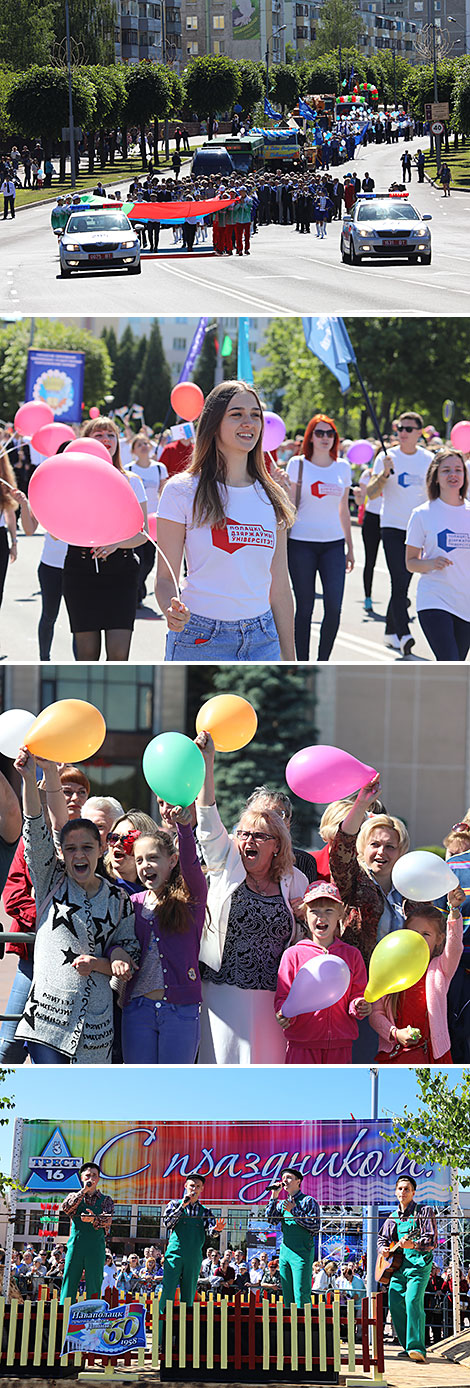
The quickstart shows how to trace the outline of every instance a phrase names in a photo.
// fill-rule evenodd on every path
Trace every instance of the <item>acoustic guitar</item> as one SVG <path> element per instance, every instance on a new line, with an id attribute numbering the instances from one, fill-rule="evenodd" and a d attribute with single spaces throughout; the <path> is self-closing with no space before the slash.
<path id="1" fill-rule="evenodd" d="M 384 1287 L 388 1287 L 393 1274 L 399 1270 L 403 1261 L 404 1249 L 397 1243 L 388 1248 L 380 1251 L 377 1256 L 375 1271 L 375 1280 Z"/>

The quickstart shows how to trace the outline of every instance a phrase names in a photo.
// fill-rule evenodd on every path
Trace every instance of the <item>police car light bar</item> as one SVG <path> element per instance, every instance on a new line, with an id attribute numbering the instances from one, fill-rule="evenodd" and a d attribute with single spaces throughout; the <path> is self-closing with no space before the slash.
<path id="1" fill-rule="evenodd" d="M 386 198 L 405 199 L 409 199 L 409 193 L 404 191 L 387 191 L 380 193 L 361 193 L 357 195 L 356 201 L 363 200 L 373 200 Z"/>

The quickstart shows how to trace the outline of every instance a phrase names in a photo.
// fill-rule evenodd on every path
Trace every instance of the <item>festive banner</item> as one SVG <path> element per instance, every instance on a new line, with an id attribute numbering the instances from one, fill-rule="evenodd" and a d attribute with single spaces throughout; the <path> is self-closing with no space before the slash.
<path id="1" fill-rule="evenodd" d="M 145 1318 L 145 1306 L 137 1302 L 124 1305 L 112 1310 L 106 1301 L 92 1300 L 73 1304 L 70 1309 L 68 1322 L 61 1354 L 74 1353 L 82 1353 L 111 1356 L 122 1356 L 133 1350 L 146 1347 Z"/>
<path id="2" fill-rule="evenodd" d="M 208 317 L 201 317 L 191 342 L 182 370 L 178 379 L 180 383 L 187 381 L 202 348 L 209 319 Z"/>
<path id="3" fill-rule="evenodd" d="M 29 349 L 28 354 L 25 393 L 25 400 L 41 401 L 48 404 L 53 411 L 56 421 L 73 423 L 81 422 L 85 363 L 84 352 L 54 351 Z"/>
<path id="4" fill-rule="evenodd" d="M 232 30 L 233 38 L 238 41 L 256 39 L 260 39 L 260 0 L 232 0 Z"/>
<path id="5" fill-rule="evenodd" d="M 201 200 L 161 202 L 125 202 L 121 208 L 132 221 L 151 221 L 168 222 L 185 220 L 188 218 L 201 217 L 215 213 L 222 209 L 226 210 L 240 201 L 239 197 L 233 196 L 227 198 L 213 198 Z"/>
<path id="6" fill-rule="evenodd" d="M 82 1162 L 93 1160 L 101 1167 L 101 1188 L 119 1203 L 160 1204 L 180 1195 L 185 1178 L 200 1171 L 206 1178 L 204 1197 L 208 1204 L 257 1204 L 266 1198 L 269 1186 L 287 1165 L 297 1165 L 304 1175 L 303 1190 L 314 1195 L 321 1205 L 336 1203 L 360 1205 L 393 1203 L 396 1180 L 404 1173 L 413 1175 L 418 1183 L 419 1200 L 445 1204 L 449 1197 L 449 1173 L 428 1162 L 424 1167 L 391 1150 L 383 1135 L 392 1132 L 390 1120 L 233 1123 L 203 1122 L 107 1122 L 24 1120 L 19 1182 L 23 1190 L 20 1201 L 35 1193 L 78 1190 L 80 1186 L 78 1172 Z"/>

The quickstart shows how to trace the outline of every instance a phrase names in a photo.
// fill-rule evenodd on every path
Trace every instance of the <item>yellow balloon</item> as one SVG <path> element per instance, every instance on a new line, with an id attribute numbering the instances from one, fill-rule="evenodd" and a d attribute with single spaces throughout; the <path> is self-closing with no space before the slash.
<path id="1" fill-rule="evenodd" d="M 25 745 L 36 756 L 58 762 L 73 762 L 83 760 L 91 756 L 101 747 L 106 735 L 106 725 L 102 713 L 92 705 L 82 700 L 68 699 L 53 703 L 41 712 L 32 725 L 25 739 Z"/>
<path id="2" fill-rule="evenodd" d="M 228 752 L 238 750 L 248 744 L 255 736 L 258 722 L 256 712 L 250 703 L 242 697 L 229 694 L 215 696 L 204 704 L 199 711 L 196 720 L 196 732 L 208 731 L 212 736 L 216 750 Z"/>
<path id="3" fill-rule="evenodd" d="M 405 990 L 417 982 L 426 972 L 430 959 L 429 946 L 422 936 L 411 930 L 402 929 L 391 933 L 381 940 L 376 946 L 371 957 L 369 967 L 369 980 L 364 991 L 366 1001 L 373 1003 L 385 995 Z"/>

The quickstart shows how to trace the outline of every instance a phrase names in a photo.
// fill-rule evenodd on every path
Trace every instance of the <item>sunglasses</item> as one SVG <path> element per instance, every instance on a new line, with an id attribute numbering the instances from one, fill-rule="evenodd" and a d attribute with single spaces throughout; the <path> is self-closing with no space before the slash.
<path id="1" fill-rule="evenodd" d="M 462 821 L 452 826 L 452 831 L 462 830 L 470 834 L 470 826 L 468 822 Z"/>
<path id="2" fill-rule="evenodd" d="M 132 830 L 125 835 L 120 835 L 112 831 L 107 836 L 107 843 L 111 846 L 121 845 L 126 854 L 130 854 L 135 842 L 140 836 L 140 831 L 136 830 Z"/>
<path id="3" fill-rule="evenodd" d="M 396 429 L 397 433 L 405 432 L 410 433 L 415 431 L 422 432 L 420 426 L 410 426 L 398 425 Z"/>
<path id="4" fill-rule="evenodd" d="M 314 436 L 320 438 L 331 438 L 335 437 L 335 431 L 331 429 L 314 429 Z"/>

